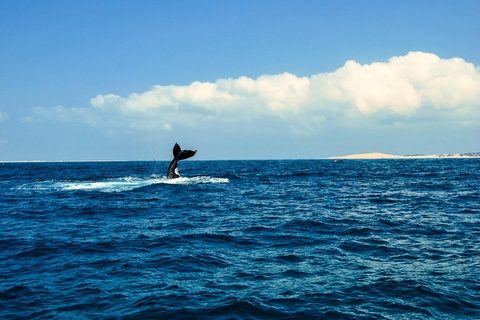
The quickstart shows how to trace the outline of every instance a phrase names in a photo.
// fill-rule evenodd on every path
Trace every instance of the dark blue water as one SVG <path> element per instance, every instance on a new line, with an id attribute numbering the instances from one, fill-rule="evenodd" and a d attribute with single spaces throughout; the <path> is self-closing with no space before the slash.
<path id="1" fill-rule="evenodd" d="M 275 319 L 480 319 L 480 161 L 476 159 L 443 159 L 438 160 L 271 161 L 184 161 L 178 166 L 184 178 L 168 181 L 164 177 L 169 162 L 31 163 L 0 163 L 0 319 Z"/>

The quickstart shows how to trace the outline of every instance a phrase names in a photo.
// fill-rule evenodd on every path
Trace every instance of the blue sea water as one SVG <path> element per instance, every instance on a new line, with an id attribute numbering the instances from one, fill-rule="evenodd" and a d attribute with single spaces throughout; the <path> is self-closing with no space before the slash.
<path id="1" fill-rule="evenodd" d="M 179 167 L 182 178 L 170 181 L 164 177 L 169 162 L 0 163 L 0 319 L 480 319 L 480 160 L 474 159 L 400 160 L 181 161 Z"/>

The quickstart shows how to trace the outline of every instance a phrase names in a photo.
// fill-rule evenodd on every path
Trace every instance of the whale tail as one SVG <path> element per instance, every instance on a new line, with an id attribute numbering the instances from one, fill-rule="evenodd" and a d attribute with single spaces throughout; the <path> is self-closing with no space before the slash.
<path id="1" fill-rule="evenodd" d="M 173 149 L 173 153 L 174 159 L 183 160 L 187 159 L 194 156 L 197 151 L 198 150 L 191 151 L 193 150 L 182 150 L 180 146 L 176 143 Z"/>
<path id="2" fill-rule="evenodd" d="M 178 161 L 187 159 L 194 156 L 196 154 L 197 150 L 191 151 L 193 150 L 182 150 L 180 146 L 179 146 L 177 142 L 173 148 L 173 159 L 171 162 L 167 172 L 167 178 L 172 179 L 180 177 L 177 166 L 178 162 Z"/>

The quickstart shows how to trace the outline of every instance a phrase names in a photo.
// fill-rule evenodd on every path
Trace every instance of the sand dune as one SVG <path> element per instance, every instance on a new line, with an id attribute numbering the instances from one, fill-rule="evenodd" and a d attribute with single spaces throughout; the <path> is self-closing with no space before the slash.
<path id="1" fill-rule="evenodd" d="M 376 152 L 374 153 L 356 154 L 341 156 L 330 157 L 329 159 L 416 159 L 447 158 L 480 158 L 480 153 L 475 153 L 453 154 L 445 154 L 423 155 L 395 155 Z"/>
<path id="2" fill-rule="evenodd" d="M 356 154 L 341 156 L 332 157 L 329 159 L 389 159 L 402 158 L 403 156 L 387 154 L 383 153 L 376 152 L 374 153 Z"/>

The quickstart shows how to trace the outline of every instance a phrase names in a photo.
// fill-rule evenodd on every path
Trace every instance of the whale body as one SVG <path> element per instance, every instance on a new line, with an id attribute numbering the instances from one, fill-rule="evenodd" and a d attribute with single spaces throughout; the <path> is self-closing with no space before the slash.
<path id="1" fill-rule="evenodd" d="M 179 146 L 177 142 L 173 148 L 173 157 L 174 157 L 169 166 L 167 173 L 167 178 L 169 179 L 173 179 L 178 178 L 180 177 L 177 166 L 178 165 L 178 161 L 187 159 L 194 156 L 196 154 L 197 150 L 191 151 L 193 150 L 182 150 L 180 146 Z"/>

